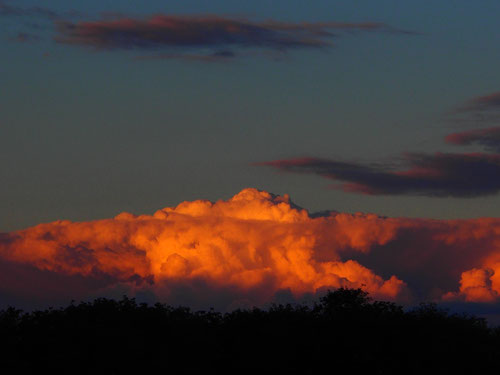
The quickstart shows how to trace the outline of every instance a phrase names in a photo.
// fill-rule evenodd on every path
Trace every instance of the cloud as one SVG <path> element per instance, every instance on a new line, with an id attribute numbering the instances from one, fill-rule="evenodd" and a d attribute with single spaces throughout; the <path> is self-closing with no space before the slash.
<path id="1" fill-rule="evenodd" d="M 381 23 L 338 23 L 332 22 L 310 23 L 297 23 L 279 22 L 271 20 L 259 22 L 246 19 L 217 16 L 185 16 L 160 14 L 145 19 L 121 17 L 96 21 L 57 22 L 58 35 L 55 40 L 60 43 L 88 46 L 103 50 L 123 49 L 154 50 L 167 48 L 174 49 L 192 49 L 207 48 L 212 49 L 215 55 L 217 51 L 238 48 L 252 48 L 283 51 L 299 48 L 320 48 L 332 46 L 330 40 L 334 35 L 332 31 L 363 31 L 368 32 L 381 31 L 393 33 L 411 33 L 406 31 L 395 29 Z M 183 58 L 193 56 L 175 53 L 164 55 L 168 58 L 176 56 Z"/>
<path id="2" fill-rule="evenodd" d="M 500 127 L 490 127 L 492 128 L 477 129 L 454 133 L 451 134 L 446 137 L 446 142 L 457 145 L 468 145 L 477 144 L 492 152 L 500 153 Z"/>
<path id="3" fill-rule="evenodd" d="M 481 124 L 489 124 L 489 126 L 500 123 L 500 92 L 495 92 L 485 95 L 476 97 L 469 100 L 457 107 L 450 113 L 449 121 L 458 124 L 474 125 Z"/>
<path id="4" fill-rule="evenodd" d="M 318 175 L 328 179 L 341 182 L 332 187 L 348 192 L 370 195 L 413 195 L 417 196 L 469 198 L 497 194 L 500 190 L 500 126 L 452 133 L 445 137 L 445 141 L 450 144 L 464 146 L 475 144 L 481 146 L 492 153 L 444 153 L 438 152 L 433 154 L 419 153 L 404 153 L 401 157 L 385 163 L 362 163 L 311 157 L 303 158 L 295 158 L 254 163 L 255 166 L 269 166 L 286 172 Z M 484 106 L 488 108 L 500 105 L 500 95 L 489 95 L 471 100 L 477 108 Z"/>
<path id="5" fill-rule="evenodd" d="M 486 219 L 445 221 L 418 219 L 386 218 L 371 214 L 348 214 L 331 212 L 323 215 L 312 215 L 293 204 L 288 196 L 278 196 L 254 189 L 245 189 L 227 201 L 212 202 L 200 200 L 162 209 L 151 215 L 136 216 L 125 212 L 114 218 L 87 222 L 58 221 L 0 235 L 0 268 L 13 271 L 2 272 L 0 294 L 11 300 L 27 300 L 42 287 L 47 296 L 68 298 L 73 289 L 75 297 L 135 295 L 148 296 L 149 301 L 158 300 L 174 304 L 181 303 L 198 306 L 211 304 L 221 308 L 261 305 L 286 296 L 299 300 L 328 289 L 342 286 L 364 288 L 375 297 L 408 302 L 413 297 L 443 299 L 447 301 L 497 302 L 500 291 L 500 219 Z M 41 284 L 36 280 L 48 280 Z"/>
<path id="6" fill-rule="evenodd" d="M 500 110 L 500 92 L 496 92 L 490 94 L 473 98 L 457 109 L 457 111 L 462 112 L 476 112 L 483 111 Z"/>
<path id="7" fill-rule="evenodd" d="M 457 197 L 466 198 L 496 194 L 500 191 L 500 155 L 480 153 L 461 154 L 445 153 L 426 154 L 420 153 L 408 153 L 403 156 L 402 163 L 384 164 L 365 164 L 315 158 L 301 158 L 264 162 L 254 164 L 260 166 L 269 166 L 288 172 L 314 174 L 343 183 L 333 187 L 349 192 L 371 195 L 412 195 L 434 197 Z"/>
<path id="8" fill-rule="evenodd" d="M 0 16 L 39 16 L 53 19 L 59 17 L 58 13 L 48 8 L 36 6 L 28 7 L 18 7 L 20 6 L 6 4 L 5 2 L 0 2 Z"/>
<path id="9" fill-rule="evenodd" d="M 81 16 L 81 13 L 74 11 L 58 12 L 50 8 L 45 7 L 41 6 L 35 6 L 23 7 L 16 5 L 10 5 L 3 1 L 0 1 L 0 16 L 9 17 L 28 17 L 45 18 L 51 20 L 61 19 L 66 18 L 72 18 L 76 16 Z"/>
<path id="10" fill-rule="evenodd" d="M 144 60 L 157 60 L 180 59 L 186 61 L 211 62 L 227 62 L 236 57 L 254 55 L 267 56 L 276 60 L 283 60 L 283 56 L 288 50 L 310 48 L 326 48 L 332 46 L 331 39 L 343 33 L 364 32 L 382 32 L 393 34 L 411 35 L 416 33 L 400 29 L 378 22 L 361 22 L 357 23 L 339 22 L 282 22 L 274 20 L 256 21 L 247 18 L 212 15 L 174 15 L 156 14 L 146 18 L 128 16 L 119 12 L 101 13 L 101 19 L 90 20 L 88 15 L 77 11 L 57 11 L 46 7 L 36 6 L 24 7 L 10 4 L 0 0 L 0 16 L 9 17 L 25 17 L 49 20 L 55 28 L 56 34 L 52 39 L 61 44 L 85 46 L 100 50 L 134 50 L 159 52 L 154 56 L 140 56 L 135 59 Z M 31 23 L 23 25 L 28 27 L 42 29 L 41 25 Z M 241 53 L 242 48 L 250 52 Z"/>

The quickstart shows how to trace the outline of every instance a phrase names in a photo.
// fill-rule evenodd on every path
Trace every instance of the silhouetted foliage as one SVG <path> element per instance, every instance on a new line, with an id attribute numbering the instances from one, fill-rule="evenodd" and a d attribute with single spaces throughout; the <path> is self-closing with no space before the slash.
<path id="1" fill-rule="evenodd" d="M 433 304 L 423 304 L 410 311 L 404 311 L 402 307 L 390 302 L 372 301 L 362 289 L 339 289 L 329 292 L 312 307 L 301 305 L 274 305 L 267 309 L 237 310 L 224 314 L 212 310 L 194 312 L 185 307 L 173 307 L 158 303 L 152 306 L 137 303 L 135 299 L 125 297 L 121 300 L 97 299 L 90 303 L 73 303 L 65 308 L 23 313 L 13 307 L 0 312 L 1 363 L 5 373 L 36 373 L 47 372 L 61 374 L 140 374 L 148 372 L 167 374 L 291 374 L 356 373 L 360 371 L 372 374 L 457 374 L 464 373 L 479 374 L 494 373 L 500 369 L 500 330 L 488 328 L 484 320 L 470 315 L 451 314 Z"/>

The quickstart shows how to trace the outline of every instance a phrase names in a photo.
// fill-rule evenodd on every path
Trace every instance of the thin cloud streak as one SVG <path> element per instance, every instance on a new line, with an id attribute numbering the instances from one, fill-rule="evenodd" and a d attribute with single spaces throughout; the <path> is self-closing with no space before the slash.
<path id="1" fill-rule="evenodd" d="M 496 110 L 500 110 L 500 92 L 495 92 L 490 94 L 473 98 L 457 109 L 458 112 L 474 112 Z"/>
<path id="2" fill-rule="evenodd" d="M 336 188 L 348 192 L 359 193 L 369 195 L 412 195 L 434 197 L 447 197 L 468 198 L 495 194 L 500 191 L 500 155 L 495 155 L 480 153 L 472 154 L 462 154 L 440 153 L 430 154 L 408 153 L 403 156 L 404 164 L 401 169 L 395 169 L 394 165 L 366 165 L 357 163 L 315 158 L 300 158 L 257 163 L 253 165 L 273 167 L 286 172 L 314 174 L 333 180 L 343 182 Z"/>
<path id="3" fill-rule="evenodd" d="M 7 4 L 6 2 L 0 1 L 0 16 L 9 17 L 32 17 L 45 18 L 50 20 L 54 20 L 66 18 L 72 18 L 77 16 L 81 16 L 82 14 L 76 11 L 58 12 L 52 9 L 45 7 L 41 6 L 19 7 L 21 6 Z"/>
<path id="4" fill-rule="evenodd" d="M 494 124 L 500 124 L 500 92 L 494 92 L 489 94 L 472 98 L 461 105 L 455 108 L 448 114 L 449 116 L 448 121 L 456 125 L 466 125 L 473 126 L 490 127 Z"/>
<path id="5" fill-rule="evenodd" d="M 280 22 L 272 20 L 258 22 L 242 18 L 233 18 L 213 15 L 193 16 L 165 15 L 159 14 L 146 19 L 122 17 L 95 21 L 68 22 L 56 22 L 58 34 L 55 39 L 59 43 L 92 47 L 101 50 L 131 49 L 142 50 L 158 50 L 168 48 L 173 49 L 172 53 L 164 55 L 168 58 L 175 56 L 182 58 L 200 54 L 187 54 L 176 52 L 176 49 L 188 49 L 211 48 L 214 54 L 220 49 L 248 48 L 284 51 L 300 48 L 326 48 L 332 45 L 330 39 L 335 36 L 334 31 L 386 32 L 391 33 L 410 34 L 411 32 L 396 29 L 381 23 L 339 23 L 335 22 L 301 23 Z"/>
<path id="6" fill-rule="evenodd" d="M 306 158 L 295 158 L 254 163 L 252 165 L 272 167 L 286 172 L 318 175 L 339 182 L 334 188 L 349 192 L 370 195 L 413 195 L 418 196 L 468 198 L 497 194 L 500 190 L 500 126 L 453 133 L 445 137 L 445 141 L 449 144 L 464 146 L 476 144 L 492 153 L 446 153 L 438 152 L 433 154 L 419 153 L 405 153 L 399 158 L 390 163 L 369 163 L 349 162 L 310 157 Z M 471 100 L 475 105 L 468 108 L 500 108 L 500 93 L 481 97 Z"/>
<path id="7" fill-rule="evenodd" d="M 487 150 L 493 152 L 500 153 L 500 127 L 490 127 L 492 128 L 477 129 L 454 133 L 448 135 L 445 139 L 447 143 L 458 145 L 471 145 L 475 144 L 479 145 L 483 147 Z"/>

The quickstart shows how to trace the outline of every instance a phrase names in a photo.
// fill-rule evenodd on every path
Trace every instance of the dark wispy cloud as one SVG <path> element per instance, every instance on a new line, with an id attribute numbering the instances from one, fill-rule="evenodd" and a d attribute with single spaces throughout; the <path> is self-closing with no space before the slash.
<path id="1" fill-rule="evenodd" d="M 500 92 L 496 92 L 472 98 L 454 109 L 448 114 L 449 116 L 448 120 L 456 125 L 477 126 L 490 126 L 493 124 L 500 124 Z"/>
<path id="2" fill-rule="evenodd" d="M 451 134 L 446 137 L 446 141 L 451 144 L 462 145 L 471 145 L 476 144 L 481 146 L 490 151 L 500 153 L 500 127 L 490 127 L 492 128 L 477 129 L 454 133 Z"/>
<path id="3" fill-rule="evenodd" d="M 271 21 L 256 22 L 247 19 L 216 16 L 196 16 L 156 15 L 146 19 L 130 18 L 119 18 L 94 21 L 68 22 L 57 22 L 58 35 L 55 41 L 62 43 L 88 46 L 100 49 L 125 49 L 156 50 L 164 48 L 178 49 L 195 48 L 203 48 L 212 49 L 214 54 L 217 51 L 238 48 L 255 48 L 271 50 L 287 50 L 297 48 L 319 48 L 331 46 L 331 39 L 334 35 L 334 30 L 363 31 L 378 31 L 400 33 L 409 33 L 395 29 L 381 23 L 337 23 L 333 22 L 311 23 L 295 23 Z"/>
<path id="4" fill-rule="evenodd" d="M 490 94 L 473 98 L 458 108 L 457 111 L 462 112 L 476 112 L 483 111 L 500 110 L 500 92 L 496 92 Z"/>
<path id="5" fill-rule="evenodd" d="M 11 5 L 4 2 L 0 2 L 0 16 L 38 16 L 52 18 L 58 18 L 60 14 L 48 8 L 38 6 L 26 7 L 22 7 L 15 5 Z"/>
<path id="6" fill-rule="evenodd" d="M 436 153 L 434 154 L 410 153 L 404 155 L 402 163 L 390 164 L 378 164 L 374 165 L 315 158 L 304 158 L 272 161 L 255 164 L 262 166 L 269 166 L 288 172 L 315 174 L 330 179 L 341 182 L 337 187 L 345 191 L 373 195 L 416 195 L 434 197 L 474 197 L 495 194 L 500 191 L 500 155 L 480 153 L 470 154 Z"/>
<path id="7" fill-rule="evenodd" d="M 71 11 L 59 12 L 47 7 L 39 6 L 34 6 L 24 7 L 16 5 L 13 5 L 3 1 L 0 1 L 0 16 L 10 16 L 31 17 L 46 18 L 52 20 L 66 18 L 72 18 L 76 16 L 80 16 L 82 13 L 75 11 Z"/>
<path id="8" fill-rule="evenodd" d="M 362 22 L 358 23 L 338 22 L 282 22 L 274 20 L 257 21 L 246 18 L 214 15 L 174 15 L 157 14 L 144 18 L 125 15 L 119 12 L 101 14 L 101 18 L 89 19 L 89 15 L 75 11 L 58 11 L 42 6 L 23 7 L 13 3 L 0 0 L 0 16 L 23 17 L 42 19 L 50 21 L 56 33 L 53 39 L 58 43 L 91 47 L 98 50 L 128 50 L 155 51 L 156 56 L 141 56 L 137 59 L 153 60 L 178 59 L 189 61 L 212 62 L 226 62 L 236 57 L 255 55 L 266 56 L 276 60 L 283 60 L 284 54 L 291 49 L 306 48 L 326 48 L 332 46 L 332 38 L 339 36 L 343 33 L 362 32 L 380 32 L 396 34 L 415 34 L 414 32 L 403 30 L 378 22 Z M 241 53 L 244 49 L 253 51 Z"/>
<path id="9" fill-rule="evenodd" d="M 476 145 L 480 146 L 491 153 L 478 152 L 474 153 L 406 153 L 401 157 L 387 163 L 364 163 L 316 158 L 296 158 L 255 163 L 254 165 L 272 167 L 287 172 L 318 175 L 339 182 L 334 188 L 349 192 L 371 195 L 410 195 L 434 197 L 454 197 L 467 198 L 497 194 L 500 190 L 500 126 L 484 128 L 452 133 L 445 137 L 445 141 L 450 144 L 463 146 Z M 473 98 L 454 110 L 456 117 L 453 121 L 471 122 L 475 121 L 492 122 L 500 115 L 500 92 Z"/>

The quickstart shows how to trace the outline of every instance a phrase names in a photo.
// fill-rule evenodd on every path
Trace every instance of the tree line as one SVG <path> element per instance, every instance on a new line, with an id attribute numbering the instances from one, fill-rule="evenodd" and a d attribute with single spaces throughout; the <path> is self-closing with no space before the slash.
<path id="1" fill-rule="evenodd" d="M 13 307 L 0 311 L 0 353 L 1 367 L 9 373 L 98 374 L 140 374 L 150 372 L 157 374 L 328 374 L 360 373 L 379 374 L 488 374 L 500 370 L 500 329 L 488 327 L 484 319 L 471 315 L 449 313 L 434 304 L 423 304 L 411 311 L 391 302 L 372 300 L 364 290 L 340 288 L 329 292 L 312 305 L 273 305 L 267 309 L 239 309 L 224 314 L 214 311 L 193 311 L 186 307 L 174 307 L 163 304 L 147 305 L 126 297 L 118 301 L 102 298 L 61 308 L 24 312 Z"/>

